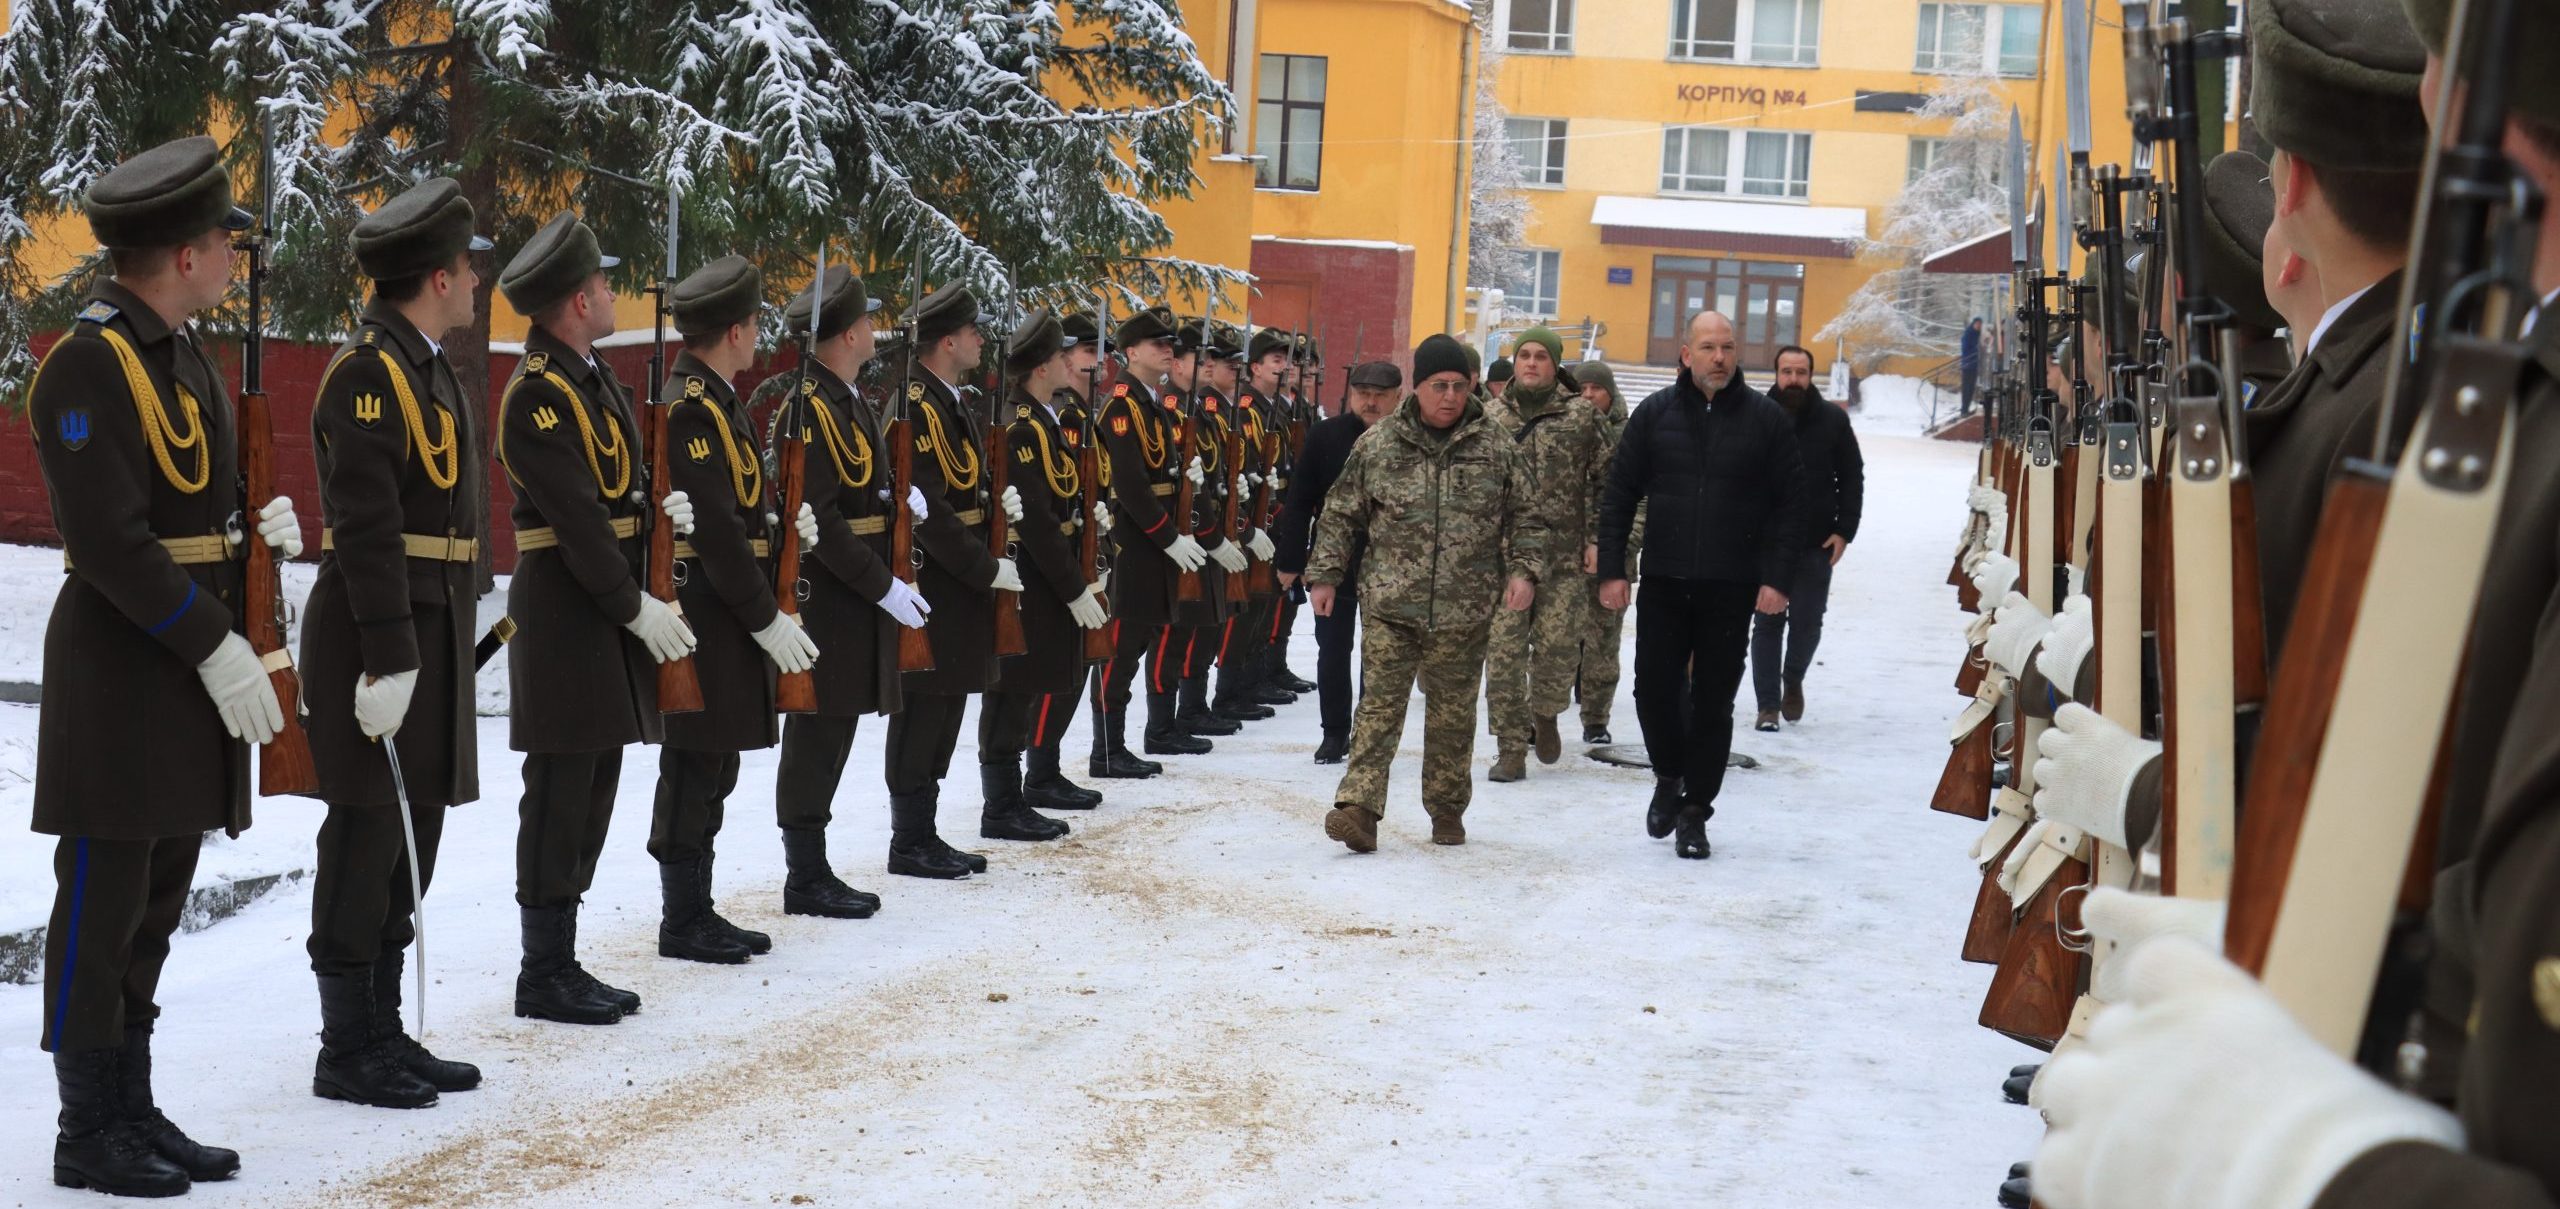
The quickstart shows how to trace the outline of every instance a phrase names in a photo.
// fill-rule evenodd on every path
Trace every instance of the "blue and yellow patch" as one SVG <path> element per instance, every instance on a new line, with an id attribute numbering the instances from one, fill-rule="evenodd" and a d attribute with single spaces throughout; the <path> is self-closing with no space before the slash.
<path id="1" fill-rule="evenodd" d="M 104 324 L 120 313 L 119 308 L 106 300 L 92 300 L 75 317 L 77 322 Z"/>
<path id="2" fill-rule="evenodd" d="M 63 410 L 57 418 L 57 435 L 64 449 L 75 452 L 84 448 L 91 439 L 91 414 L 86 407 L 74 407 Z"/>

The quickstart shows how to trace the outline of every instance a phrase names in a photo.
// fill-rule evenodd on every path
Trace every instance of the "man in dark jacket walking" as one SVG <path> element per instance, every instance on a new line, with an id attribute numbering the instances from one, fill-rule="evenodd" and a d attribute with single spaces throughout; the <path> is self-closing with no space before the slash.
<path id="1" fill-rule="evenodd" d="M 1825 400 L 1813 384 L 1813 357 L 1807 349 L 1787 345 L 1776 354 L 1774 398 L 1791 417 L 1804 467 L 1802 543 L 1785 612 L 1755 617 L 1752 641 L 1752 668 L 1757 707 L 1755 730 L 1775 732 L 1782 716 L 1788 723 L 1800 720 L 1804 710 L 1802 683 L 1819 643 L 1832 570 L 1855 537 L 1862 510 L 1863 460 L 1846 412 Z"/>
<path id="2" fill-rule="evenodd" d="M 1658 839 L 1678 829 L 1678 855 L 1699 860 L 1710 854 L 1705 829 L 1730 751 L 1733 696 L 1739 688 L 1751 612 L 1775 614 L 1786 609 L 1803 530 L 1803 465 L 1792 423 L 1780 406 L 1744 383 L 1736 369 L 1737 342 L 1731 321 L 1715 311 L 1701 311 L 1687 323 L 1679 379 L 1639 404 L 1624 430 L 1603 491 L 1597 561 L 1603 607 L 1623 610 L 1631 600 L 1625 556 L 1637 504 L 1647 505 L 1646 609 L 1638 615 L 1635 694 L 1639 718 L 1657 784 L 1647 816 L 1647 832 Z"/>
<path id="3" fill-rule="evenodd" d="M 1326 498 L 1354 444 L 1370 426 L 1390 413 L 1400 400 L 1402 373 L 1392 362 L 1375 361 L 1353 367 L 1349 379 L 1349 408 L 1317 424 L 1309 433 L 1292 475 L 1274 533 L 1276 574 L 1284 589 L 1295 585 L 1305 569 L 1315 527 Z M 1323 737 L 1313 757 L 1318 764 L 1341 763 L 1348 755 L 1354 688 L 1351 660 L 1357 628 L 1357 550 L 1330 613 L 1316 617 L 1315 631 L 1319 647 L 1318 686 Z"/>
<path id="4" fill-rule="evenodd" d="M 1960 397 L 1960 413 L 1969 413 L 1973 401 L 1982 341 L 1982 319 L 1976 317 L 1970 320 L 1961 337 L 1959 364 L 1961 376 Z"/>

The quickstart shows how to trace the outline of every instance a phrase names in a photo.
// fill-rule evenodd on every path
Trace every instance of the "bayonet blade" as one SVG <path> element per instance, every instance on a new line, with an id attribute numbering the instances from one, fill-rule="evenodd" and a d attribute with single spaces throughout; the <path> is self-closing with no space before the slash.
<path id="1" fill-rule="evenodd" d="M 678 277 L 680 188 L 670 183 L 667 192 L 667 206 L 665 226 L 665 243 L 666 247 L 664 280 L 671 284 Z"/>
<path id="2" fill-rule="evenodd" d="M 2027 230 L 2029 175 L 2028 159 L 2020 112 L 2012 106 L 2008 143 L 2008 191 L 2012 260 L 2013 264 L 2024 265 L 2029 261 L 2031 254 Z"/>
<path id="3" fill-rule="evenodd" d="M 2092 0 L 2062 0 L 2069 149 L 2072 154 L 2086 156 L 2092 149 L 2090 98 L 2090 16 L 2087 6 Z"/>
<path id="4" fill-rule="evenodd" d="M 2052 239 L 2053 253 L 2052 270 L 2059 275 L 2069 277 L 2072 268 L 2071 243 L 2073 232 L 2072 216 L 2062 212 L 2063 208 L 2055 200 L 2075 196 L 2069 150 L 2058 143 L 2055 148 L 2054 172 L 2049 187 L 2046 219 Z"/>

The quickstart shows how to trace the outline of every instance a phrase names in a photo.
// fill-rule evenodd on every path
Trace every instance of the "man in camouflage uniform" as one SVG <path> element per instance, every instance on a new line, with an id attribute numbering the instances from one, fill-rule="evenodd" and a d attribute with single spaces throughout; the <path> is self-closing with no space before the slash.
<path id="1" fill-rule="evenodd" d="M 1583 743 L 1602 746 L 1614 742 L 1608 728 L 1615 694 L 1621 679 L 1621 651 L 1625 612 L 1599 607 L 1597 579 L 1589 579 L 1582 594 L 1586 612 L 1574 689 L 1584 727 Z M 1614 454 L 1629 411 L 1608 364 L 1592 360 L 1574 368 L 1582 399 L 1598 413 L 1608 457 Z M 1644 510 L 1640 504 L 1629 541 L 1627 556 L 1631 575 L 1636 566 L 1644 532 Z"/>
<path id="2" fill-rule="evenodd" d="M 1559 385 L 1561 337 L 1539 326 L 1521 334 L 1514 355 L 1514 379 L 1506 391 L 1485 408 L 1486 420 L 1513 438 L 1526 465 L 1533 492 L 1521 503 L 1558 539 L 1550 561 L 1539 566 L 1536 580 L 1547 588 L 1542 601 L 1528 610 L 1496 616 L 1489 645 L 1486 692 L 1490 731 L 1498 741 L 1497 760 L 1487 779 L 1505 783 L 1525 778 L 1525 756 L 1533 736 L 1540 763 L 1554 764 L 1562 753 L 1556 718 L 1569 703 L 1586 616 L 1581 607 L 1599 492 L 1610 451 L 1597 415 Z"/>
<path id="3" fill-rule="evenodd" d="M 1306 578 L 1316 614 L 1329 616 L 1354 548 L 1366 540 L 1357 587 L 1363 608 L 1363 683 L 1346 772 L 1324 824 L 1327 835 L 1357 852 L 1374 852 L 1389 771 L 1417 675 L 1426 699 L 1423 795 L 1437 845 L 1464 844 L 1463 814 L 1472 793 L 1467 770 L 1478 684 L 1497 601 L 1513 613 L 1527 610 L 1535 600 L 1537 571 L 1548 563 L 1550 534 L 1539 511 L 1526 506 L 1531 489 L 1527 463 L 1474 399 L 1463 346 L 1443 333 L 1426 339 L 1413 356 L 1418 391 L 1358 441 L 1327 498 Z"/>

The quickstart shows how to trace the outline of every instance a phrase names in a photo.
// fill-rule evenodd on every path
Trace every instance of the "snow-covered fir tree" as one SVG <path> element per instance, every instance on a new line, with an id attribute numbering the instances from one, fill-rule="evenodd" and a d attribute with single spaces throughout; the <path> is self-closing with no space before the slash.
<path id="1" fill-rule="evenodd" d="M 1477 0 L 1475 22 L 1479 58 L 1474 107 L 1470 192 L 1471 196 L 1467 280 L 1478 287 L 1506 287 L 1520 274 L 1520 255 L 1527 241 L 1531 207 L 1524 189 L 1524 171 L 1508 129 L 1508 115 L 1498 99 L 1497 86 L 1504 54 L 1492 23 L 1492 0 Z"/>
<path id="2" fill-rule="evenodd" d="M 1848 297 L 1841 312 L 1815 336 L 1818 341 L 1838 341 L 1861 373 L 1892 357 L 1946 357 L 1957 353 L 1963 327 L 1986 306 L 1992 279 L 1979 276 L 1924 273 L 1920 263 L 1931 255 L 2008 228 L 2006 142 L 2009 107 L 1994 76 L 1968 73 L 1939 80 L 1915 115 L 1924 122 L 1948 121 L 1947 134 L 1928 143 L 1927 160 L 1888 208 L 1881 233 L 1866 241 L 1860 256 L 1879 267 L 1873 276 Z"/>

